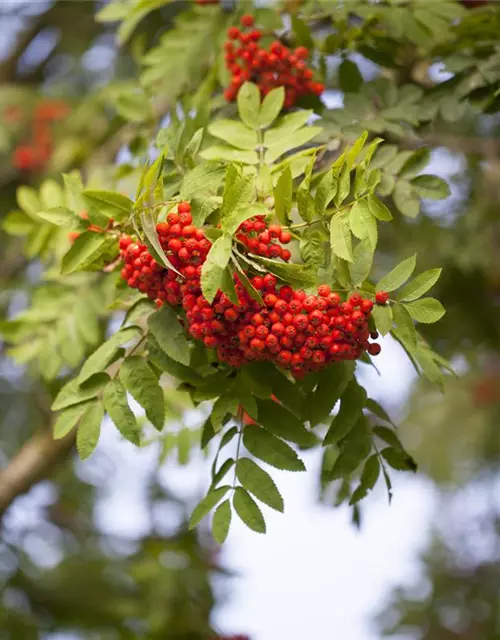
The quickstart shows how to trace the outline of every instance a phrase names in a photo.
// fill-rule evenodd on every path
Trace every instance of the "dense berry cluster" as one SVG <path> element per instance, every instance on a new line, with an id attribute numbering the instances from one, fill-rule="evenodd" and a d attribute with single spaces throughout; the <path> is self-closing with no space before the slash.
<path id="1" fill-rule="evenodd" d="M 234 26 L 228 29 L 228 40 L 225 44 L 225 57 L 226 65 L 232 75 L 230 86 L 226 90 L 224 94 L 227 101 L 234 101 L 241 86 L 247 81 L 253 81 L 259 88 L 262 96 L 267 95 L 273 88 L 283 86 L 285 90 L 284 108 L 288 108 L 294 105 L 301 96 L 312 94 L 320 96 L 324 89 L 324 85 L 313 80 L 313 72 L 307 65 L 305 61 L 308 57 L 309 53 L 307 48 L 301 46 L 292 51 L 278 41 L 273 42 L 267 50 L 259 46 L 262 35 L 261 30 L 253 29 L 254 21 L 253 16 L 245 15 L 241 20 L 244 31 Z"/>
<path id="2" fill-rule="evenodd" d="M 189 203 L 181 202 L 175 211 L 168 214 L 165 222 L 158 223 L 157 230 L 160 241 L 170 261 L 179 273 L 159 265 L 149 253 L 146 245 L 134 242 L 128 235 L 120 239 L 120 251 L 125 264 L 121 272 L 128 285 L 144 293 L 160 306 L 164 303 L 181 307 L 185 310 L 186 329 L 193 338 L 203 342 L 207 348 L 215 349 L 219 360 L 237 368 L 250 361 L 268 360 L 289 371 L 297 377 L 322 368 L 331 362 L 359 358 L 364 351 L 376 356 L 380 351 L 380 345 L 368 341 L 379 336 L 375 333 L 370 334 L 369 323 L 373 302 L 354 293 L 345 302 L 326 285 L 321 285 L 316 295 L 309 295 L 288 285 L 279 286 L 276 277 L 271 274 L 250 277 L 250 281 L 262 298 L 263 304 L 252 298 L 238 276 L 234 274 L 237 304 L 219 290 L 211 304 L 204 298 L 200 282 L 202 266 L 211 246 L 203 231 L 193 226 Z M 265 233 L 284 242 L 290 242 L 289 234 L 277 225 L 269 225 L 259 216 L 242 224 L 241 234 L 246 234 L 248 244 L 251 233 Z M 262 243 L 265 249 L 278 245 Z"/>
<path id="3" fill-rule="evenodd" d="M 264 216 L 257 216 L 242 223 L 239 228 L 236 237 L 250 252 L 263 257 L 274 258 L 280 258 L 285 261 L 289 260 L 291 256 L 290 250 L 282 248 L 281 244 L 287 244 L 291 242 L 292 236 L 290 232 L 282 229 L 280 225 L 276 224 L 268 225 Z"/>

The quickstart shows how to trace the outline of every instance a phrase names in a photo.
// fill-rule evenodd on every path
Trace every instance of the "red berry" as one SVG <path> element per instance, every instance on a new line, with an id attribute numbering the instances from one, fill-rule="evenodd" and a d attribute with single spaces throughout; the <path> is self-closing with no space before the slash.
<path id="1" fill-rule="evenodd" d="M 327 298 L 330 294 L 331 290 L 329 286 L 325 284 L 323 284 L 318 287 L 318 295 L 323 298 Z"/>
<path id="2" fill-rule="evenodd" d="M 372 311 L 373 307 L 374 306 L 372 301 L 367 299 L 364 299 L 361 304 L 361 310 L 365 313 L 369 313 Z"/>
<path id="3" fill-rule="evenodd" d="M 229 38 L 233 39 L 233 40 L 238 38 L 240 34 L 240 32 L 238 28 L 233 26 L 228 29 L 227 34 Z"/>
<path id="4" fill-rule="evenodd" d="M 173 225 L 178 223 L 179 221 L 179 215 L 175 212 L 171 212 L 167 215 L 167 219 L 168 223 Z"/>
<path id="5" fill-rule="evenodd" d="M 374 356 L 378 355 L 381 351 L 381 345 L 377 343 L 370 343 L 368 347 L 368 353 L 373 356 Z"/>
<path id="6" fill-rule="evenodd" d="M 241 20 L 241 24 L 246 27 L 250 27 L 254 25 L 254 18 L 252 15 L 246 14 L 242 16 Z"/>
<path id="7" fill-rule="evenodd" d="M 177 208 L 178 213 L 189 213 L 191 210 L 191 206 L 188 202 L 184 201 L 182 202 L 180 202 Z"/>
<path id="8" fill-rule="evenodd" d="M 377 304 L 384 305 L 388 302 L 389 298 L 389 297 L 388 293 L 384 291 L 379 291 L 381 292 L 377 292 L 375 297 L 376 301 Z"/>

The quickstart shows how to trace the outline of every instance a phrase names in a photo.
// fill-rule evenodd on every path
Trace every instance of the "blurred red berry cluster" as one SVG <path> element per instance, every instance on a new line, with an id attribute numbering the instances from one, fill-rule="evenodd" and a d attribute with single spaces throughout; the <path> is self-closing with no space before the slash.
<path id="1" fill-rule="evenodd" d="M 51 123 L 64 119 L 69 114 L 69 108 L 64 102 L 57 100 L 45 100 L 37 105 L 30 119 L 31 132 L 27 141 L 16 146 L 12 155 L 12 164 L 17 170 L 27 172 L 35 172 L 40 171 L 45 167 L 53 152 L 53 137 L 51 129 Z M 3 121 L 10 125 L 19 124 L 27 116 L 22 108 L 16 105 L 9 105 L 3 112 Z"/>
<path id="2" fill-rule="evenodd" d="M 311 94 L 319 96 L 324 90 L 324 84 L 313 81 L 314 72 L 305 64 L 309 54 L 308 49 L 301 46 L 292 51 L 279 41 L 273 42 L 267 50 L 259 46 L 262 35 L 260 30 L 252 28 L 254 24 L 254 18 L 250 15 L 244 15 L 241 20 L 243 30 L 233 26 L 228 29 L 228 40 L 225 44 L 225 59 L 226 65 L 232 76 L 231 82 L 224 95 L 227 101 L 234 101 L 241 86 L 247 81 L 253 81 L 259 88 L 262 96 L 267 95 L 272 89 L 283 86 L 285 90 L 284 108 L 291 108 L 300 97 Z"/>

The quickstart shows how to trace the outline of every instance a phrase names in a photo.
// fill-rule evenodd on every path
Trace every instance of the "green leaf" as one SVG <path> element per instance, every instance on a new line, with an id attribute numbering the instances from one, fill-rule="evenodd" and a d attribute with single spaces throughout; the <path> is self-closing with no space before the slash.
<path id="1" fill-rule="evenodd" d="M 287 444 L 282 440 L 260 427 L 253 425 L 249 425 L 244 428 L 243 435 L 243 441 L 244 445 L 249 452 L 257 458 L 279 469 L 293 471 L 305 471 L 304 463 L 298 457 L 295 451 Z"/>
<path id="2" fill-rule="evenodd" d="M 314 49 L 314 42 L 311 35 L 310 27 L 294 13 L 291 16 L 291 20 L 292 28 L 296 38 L 296 44 L 305 46 L 309 49 Z"/>
<path id="3" fill-rule="evenodd" d="M 60 439 L 66 436 L 75 426 L 87 409 L 87 408 L 93 404 L 92 400 L 90 400 L 64 409 L 58 416 L 53 426 L 53 435 L 54 439 Z"/>
<path id="4" fill-rule="evenodd" d="M 142 357 L 136 356 L 130 356 L 121 364 L 119 375 L 122 382 L 128 392 L 144 409 L 149 420 L 157 430 L 162 430 L 165 422 L 165 406 L 163 390 L 160 386 L 156 377 Z"/>
<path id="5" fill-rule="evenodd" d="M 83 365 L 78 378 L 79 385 L 95 374 L 105 369 L 113 359 L 119 346 L 125 344 L 131 340 L 138 337 L 142 334 L 141 330 L 135 326 L 122 329 L 116 333 L 94 351 Z"/>
<path id="6" fill-rule="evenodd" d="M 310 413 L 310 421 L 312 426 L 325 422 L 330 415 L 336 403 L 343 394 L 354 371 L 354 364 L 349 362 L 339 362 L 331 365 L 321 372 L 318 384 L 312 395 L 308 399 L 307 403 Z"/>
<path id="7" fill-rule="evenodd" d="M 381 291 L 390 292 L 398 288 L 405 283 L 414 271 L 416 264 L 416 253 L 400 263 L 379 281 L 376 286 L 376 291 L 379 292 Z"/>
<path id="8" fill-rule="evenodd" d="M 302 219 L 307 222 L 311 222 L 314 215 L 314 201 L 310 193 L 310 185 L 312 173 L 315 161 L 315 154 L 313 154 L 308 164 L 305 172 L 305 176 L 298 189 L 296 195 L 298 212 Z"/>
<path id="9" fill-rule="evenodd" d="M 400 302 L 409 302 L 417 299 L 431 288 L 438 280 L 442 272 L 442 268 L 436 268 L 424 272 L 418 275 L 412 280 L 404 286 L 398 294 L 397 297 Z"/>
<path id="10" fill-rule="evenodd" d="M 334 200 L 337 209 L 347 197 L 349 195 L 350 191 L 351 184 L 350 179 L 350 167 L 346 164 L 342 169 L 340 174 L 337 191 L 335 195 Z"/>
<path id="11" fill-rule="evenodd" d="M 305 266 L 316 271 L 325 264 L 325 241 L 324 232 L 316 227 L 306 227 L 300 240 L 300 251 L 301 257 Z"/>
<path id="12" fill-rule="evenodd" d="M 333 254 L 349 262 L 353 262 L 354 258 L 352 250 L 352 243 L 349 220 L 349 213 L 340 212 L 333 215 L 330 222 L 330 242 Z"/>
<path id="13" fill-rule="evenodd" d="M 368 433 L 364 434 L 364 428 L 366 420 L 362 414 L 355 426 L 351 429 L 351 433 L 340 443 L 340 453 L 328 475 L 330 480 L 344 478 L 354 472 L 368 455 L 371 449 L 372 443 Z"/>
<path id="14" fill-rule="evenodd" d="M 102 214 L 117 221 L 125 220 L 133 212 L 133 202 L 128 197 L 115 192 L 111 192 L 98 190 L 85 190 L 82 195 L 86 204 L 90 207 L 94 207 Z"/>
<path id="15" fill-rule="evenodd" d="M 244 524 L 258 533 L 266 533 L 266 527 L 264 518 L 260 509 L 249 493 L 239 486 L 235 490 L 233 497 L 233 506 L 236 512 Z"/>
<path id="16" fill-rule="evenodd" d="M 296 264 L 287 264 L 266 258 L 254 256 L 254 261 L 265 266 L 268 270 L 279 278 L 297 287 L 304 286 L 314 286 L 314 278 L 302 265 Z"/>
<path id="17" fill-rule="evenodd" d="M 207 194 L 215 194 L 218 188 L 221 184 L 224 178 L 226 170 L 226 163 L 219 160 L 209 160 L 198 165 L 191 171 L 187 173 L 183 180 L 180 195 L 182 199 L 190 200 L 192 196 L 200 193 Z"/>
<path id="18" fill-rule="evenodd" d="M 142 211 L 140 214 L 141 225 L 145 235 L 145 241 L 148 246 L 148 248 L 157 262 L 162 263 L 166 267 L 181 275 L 179 271 L 174 267 L 166 255 L 160 242 L 158 236 L 156 229 L 156 220 L 151 212 Z"/>
<path id="19" fill-rule="evenodd" d="M 260 126 L 260 92 L 258 88 L 255 84 L 249 82 L 245 82 L 240 89 L 237 96 L 237 105 L 240 118 L 244 124 L 253 129 L 258 129 Z"/>
<path id="20" fill-rule="evenodd" d="M 368 240 L 372 248 L 375 249 L 378 237 L 377 224 L 375 219 L 372 215 L 368 203 L 364 200 L 360 200 L 353 205 L 350 212 L 350 226 L 353 234 L 361 240 Z"/>
<path id="21" fill-rule="evenodd" d="M 198 504 L 192 514 L 189 523 L 189 529 L 195 528 L 209 513 L 227 493 L 232 488 L 228 485 L 227 485 L 211 490 Z"/>
<path id="22" fill-rule="evenodd" d="M 142 123 L 153 119 L 154 114 L 152 109 L 150 97 L 142 90 L 138 90 L 137 86 L 132 91 L 128 90 L 117 97 L 115 102 L 116 110 L 120 116 L 129 122 L 138 123 Z"/>
<path id="23" fill-rule="evenodd" d="M 228 412 L 231 416 L 235 416 L 237 412 L 239 404 L 238 398 L 233 395 L 228 394 L 219 397 L 213 405 L 211 416 L 210 416 L 214 431 L 216 434 L 222 427 L 223 421 Z"/>
<path id="24" fill-rule="evenodd" d="M 415 472 L 417 469 L 417 465 L 410 456 L 403 451 L 396 449 L 388 448 L 382 449 L 381 454 L 387 462 L 393 469 L 402 471 L 409 470 Z"/>
<path id="25" fill-rule="evenodd" d="M 148 327 L 159 346 L 169 357 L 183 365 L 189 366 L 190 352 L 189 344 L 186 338 L 184 330 L 173 308 L 165 305 L 160 309 L 148 317 Z"/>
<path id="26" fill-rule="evenodd" d="M 257 134 L 255 130 L 246 126 L 241 122 L 225 119 L 221 119 L 214 122 L 207 127 L 210 134 L 239 149 L 246 150 L 256 150 L 258 143 Z"/>
<path id="27" fill-rule="evenodd" d="M 415 176 L 429 163 L 430 157 L 430 149 L 426 148 L 421 148 L 411 155 L 405 163 L 399 173 L 399 177 L 408 179 Z"/>
<path id="28" fill-rule="evenodd" d="M 449 185 L 443 179 L 433 175 L 421 175 L 411 180 L 411 184 L 422 198 L 436 199 L 436 200 L 448 198 L 450 194 Z"/>
<path id="29" fill-rule="evenodd" d="M 292 137 L 295 132 L 303 127 L 314 113 L 313 110 L 299 110 L 281 117 L 278 120 L 271 129 L 265 132 L 264 137 L 264 142 L 266 147 L 272 146 L 282 141 L 283 137 Z"/>
<path id="30" fill-rule="evenodd" d="M 393 314 L 392 309 L 390 305 L 386 304 L 387 305 L 375 305 L 372 311 L 372 316 L 376 326 L 377 330 L 384 336 L 388 334 L 391 330 L 393 325 Z"/>
<path id="31" fill-rule="evenodd" d="M 417 196 L 416 190 L 411 187 L 409 183 L 402 181 L 398 181 L 395 186 L 392 195 L 394 203 L 400 212 L 404 215 L 411 218 L 415 218 L 418 216 L 420 209 L 420 202 Z"/>
<path id="32" fill-rule="evenodd" d="M 381 419 L 391 424 L 392 424 L 392 421 L 387 413 L 379 403 L 373 399 L 369 398 L 365 404 L 365 408 L 372 412 L 375 415 Z"/>
<path id="33" fill-rule="evenodd" d="M 349 265 L 349 272 L 352 284 L 355 286 L 361 285 L 368 277 L 370 273 L 372 265 L 374 253 L 374 249 L 369 239 L 367 239 L 358 243 L 355 248 L 353 254 L 354 262 Z"/>
<path id="34" fill-rule="evenodd" d="M 228 458 L 230 459 L 226 459 L 217 472 L 216 471 L 213 475 L 211 487 L 216 487 L 227 474 L 234 465 L 236 461 L 232 458 Z"/>
<path id="35" fill-rule="evenodd" d="M 212 522 L 212 535 L 217 544 L 222 545 L 226 540 L 230 527 L 232 514 L 229 500 L 226 500 L 218 506 L 214 514 Z"/>
<path id="36" fill-rule="evenodd" d="M 238 149 L 225 145 L 220 144 L 211 146 L 203 150 L 200 154 L 200 156 L 208 160 L 215 160 L 226 161 L 226 163 L 242 163 L 248 165 L 257 165 L 259 161 L 259 157 L 256 151 Z"/>
<path id="37" fill-rule="evenodd" d="M 141 430 L 133 413 L 128 404 L 126 390 L 122 383 L 119 379 L 112 379 L 104 389 L 103 398 L 103 404 L 106 411 L 120 433 L 129 441 L 138 446 L 140 443 L 140 436 Z"/>
<path id="38" fill-rule="evenodd" d="M 262 502 L 274 509 L 280 512 L 284 512 L 284 505 L 283 500 L 273 480 L 269 474 L 258 466 L 254 461 L 248 458 L 241 458 L 237 461 L 236 468 L 236 474 L 239 481 L 244 488 Z"/>
<path id="39" fill-rule="evenodd" d="M 411 317 L 405 307 L 399 304 L 395 304 L 393 307 L 393 316 L 394 322 L 399 331 L 400 335 L 403 335 L 408 342 L 416 346 L 417 338 L 417 333 Z"/>
<path id="40" fill-rule="evenodd" d="M 106 386 L 110 379 L 108 374 L 101 372 L 92 376 L 81 385 L 78 384 L 78 380 L 74 379 L 68 382 L 59 392 L 53 402 L 51 408 L 52 411 L 58 411 L 67 407 L 95 398 L 100 391 Z"/>
<path id="41" fill-rule="evenodd" d="M 380 474 L 380 463 L 377 455 L 372 455 L 367 459 L 362 472 L 360 480 L 360 484 L 352 495 L 349 504 L 354 505 L 367 495 L 367 494 L 375 485 Z"/>
<path id="42" fill-rule="evenodd" d="M 393 217 L 390 211 L 383 202 L 373 194 L 370 194 L 367 199 L 369 208 L 373 216 L 382 221 L 390 221 Z"/>
<path id="43" fill-rule="evenodd" d="M 79 229 L 84 230 L 85 228 L 84 224 L 81 218 L 77 216 L 69 209 L 65 207 L 55 207 L 37 213 L 37 216 L 43 220 L 51 224 L 68 229 Z"/>
<path id="44" fill-rule="evenodd" d="M 282 172 L 278 180 L 274 189 L 275 212 L 281 224 L 288 225 L 290 220 L 289 216 L 292 206 L 292 196 L 293 182 L 290 167 L 287 165 Z"/>
<path id="45" fill-rule="evenodd" d="M 109 238 L 104 234 L 92 232 L 88 231 L 80 234 L 66 254 L 63 257 L 61 265 L 61 274 L 67 275 L 87 266 L 99 258 L 106 250 L 109 246 Z"/>
<path id="46" fill-rule="evenodd" d="M 413 319 L 421 323 L 434 323 L 441 319 L 446 312 L 442 304 L 434 298 L 428 297 L 405 304 L 404 306 L 407 310 Z"/>
<path id="47" fill-rule="evenodd" d="M 344 92 L 351 93 L 357 93 L 363 85 L 363 78 L 356 64 L 350 60 L 346 59 L 340 65 L 338 71 L 340 89 Z"/>
<path id="48" fill-rule="evenodd" d="M 265 159 L 268 164 L 274 162 L 282 155 L 292 150 L 301 147 L 314 138 L 323 131 L 321 127 L 315 126 L 307 126 L 295 132 L 290 137 L 287 131 L 284 136 L 280 129 L 281 134 L 277 142 L 270 143 L 268 139 L 269 134 L 275 130 L 271 129 L 264 135 L 264 143 L 267 148 L 265 155 Z"/>
<path id="49" fill-rule="evenodd" d="M 379 438 L 388 444 L 395 449 L 404 450 L 402 445 L 394 431 L 386 427 L 381 426 L 377 426 L 373 428 L 373 433 Z"/>
<path id="50" fill-rule="evenodd" d="M 240 207 L 249 203 L 252 197 L 253 189 L 253 180 L 251 176 L 243 176 L 235 165 L 230 165 L 227 170 L 222 204 L 221 209 L 221 216 L 223 224 L 225 218 L 232 212 Z"/>
<path id="51" fill-rule="evenodd" d="M 263 426 L 271 433 L 281 438 L 298 444 L 302 446 L 313 446 L 316 442 L 316 436 L 306 429 L 301 421 L 292 413 L 282 405 L 272 400 L 266 400 L 260 399 L 258 402 L 258 422 Z"/>
<path id="52" fill-rule="evenodd" d="M 23 185 L 18 187 L 16 193 L 16 199 L 19 206 L 22 210 L 30 216 L 36 218 L 36 215 L 42 206 L 37 193 L 35 189 Z"/>
<path id="53" fill-rule="evenodd" d="M 228 235 L 223 235 L 214 242 L 202 267 L 201 286 L 204 297 L 211 303 L 222 285 L 223 274 L 230 260 L 232 249 L 232 237 Z"/>
<path id="54" fill-rule="evenodd" d="M 338 184 L 337 180 L 333 175 L 332 171 L 328 171 L 323 177 L 317 187 L 315 197 L 315 211 L 317 216 L 322 217 L 325 213 L 326 209 L 337 193 Z"/>
<path id="55" fill-rule="evenodd" d="M 268 93 L 264 99 L 260 107 L 259 118 L 259 123 L 261 128 L 269 127 L 275 120 L 278 116 L 283 106 L 285 95 L 284 87 L 277 87 Z"/>
<path id="56" fill-rule="evenodd" d="M 104 416 L 104 408 L 100 402 L 94 402 L 86 409 L 80 421 L 77 432 L 76 444 L 79 455 L 82 460 L 86 459 L 92 454 L 96 447 L 100 436 L 101 426 Z"/>
<path id="57" fill-rule="evenodd" d="M 349 434 L 362 415 L 362 411 L 367 398 L 366 391 L 358 384 L 356 380 L 351 380 L 347 386 L 341 398 L 340 410 L 333 420 L 322 445 L 325 446 L 337 443 Z"/>
<path id="58" fill-rule="evenodd" d="M 355 141 L 351 148 L 347 153 L 346 158 L 346 164 L 349 169 L 353 168 L 358 157 L 361 152 L 368 137 L 368 131 L 364 131 L 362 135 Z"/>
<path id="59" fill-rule="evenodd" d="M 18 211 L 14 210 L 7 214 L 3 219 L 1 227 L 7 234 L 17 236 L 22 236 L 30 234 L 33 230 L 36 224 L 36 223 L 32 218 L 22 211 Z"/>

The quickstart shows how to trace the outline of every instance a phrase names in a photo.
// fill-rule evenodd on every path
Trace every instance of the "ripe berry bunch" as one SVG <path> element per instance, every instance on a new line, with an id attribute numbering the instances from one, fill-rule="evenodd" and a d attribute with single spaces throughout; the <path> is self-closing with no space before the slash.
<path id="1" fill-rule="evenodd" d="M 250 252 L 260 256 L 271 258 L 280 258 L 285 261 L 290 260 L 291 254 L 289 250 L 282 247 L 281 244 L 287 244 L 291 242 L 292 236 L 290 232 L 282 229 L 281 225 L 267 223 L 264 216 L 257 216 L 243 222 L 239 228 L 236 237 Z"/>
<path id="2" fill-rule="evenodd" d="M 225 59 L 226 65 L 232 75 L 230 86 L 224 91 L 225 99 L 231 102 L 235 100 L 239 89 L 247 81 L 253 81 L 259 88 L 262 96 L 266 95 L 273 89 L 281 86 L 285 88 L 284 108 L 291 108 L 301 96 L 312 94 L 320 96 L 324 89 L 324 84 L 314 81 L 313 72 L 305 62 L 309 55 L 308 49 L 301 46 L 292 51 L 278 41 L 273 42 L 268 50 L 258 46 L 262 36 L 261 30 L 253 29 L 254 21 L 252 15 L 244 15 L 241 20 L 243 30 L 233 26 L 228 29 L 228 40 L 225 44 Z"/>
<path id="3" fill-rule="evenodd" d="M 179 272 L 163 267 L 150 254 L 146 245 L 134 242 L 130 236 L 122 236 L 119 245 L 124 264 L 121 274 L 130 287 L 136 288 L 161 305 L 165 303 L 185 309 L 186 329 L 194 339 L 202 341 L 207 348 L 215 349 L 219 360 L 237 368 L 250 361 L 268 360 L 290 371 L 298 379 L 309 372 L 321 369 L 331 362 L 358 359 L 366 350 L 371 356 L 380 353 L 380 345 L 368 342 L 370 337 L 377 338 L 378 334 L 370 334 L 369 321 L 374 302 L 355 293 L 345 302 L 326 285 L 321 285 L 316 295 L 309 295 L 288 285 L 279 286 L 276 277 L 271 274 L 252 276 L 250 281 L 262 298 L 263 304 L 253 299 L 243 285 L 236 272 L 233 276 L 237 302 L 233 302 L 225 293 L 219 290 L 211 303 L 204 297 L 201 287 L 201 269 L 211 246 L 203 231 L 193 226 L 189 203 L 183 201 L 157 227 L 159 239 L 172 264 Z M 238 236 L 245 237 L 245 245 L 254 252 L 265 251 L 271 256 L 270 247 L 278 247 L 284 260 L 282 247 L 270 241 L 278 238 L 283 244 L 291 241 L 290 234 L 278 225 L 267 225 L 263 216 L 257 216 L 241 224 Z"/>

